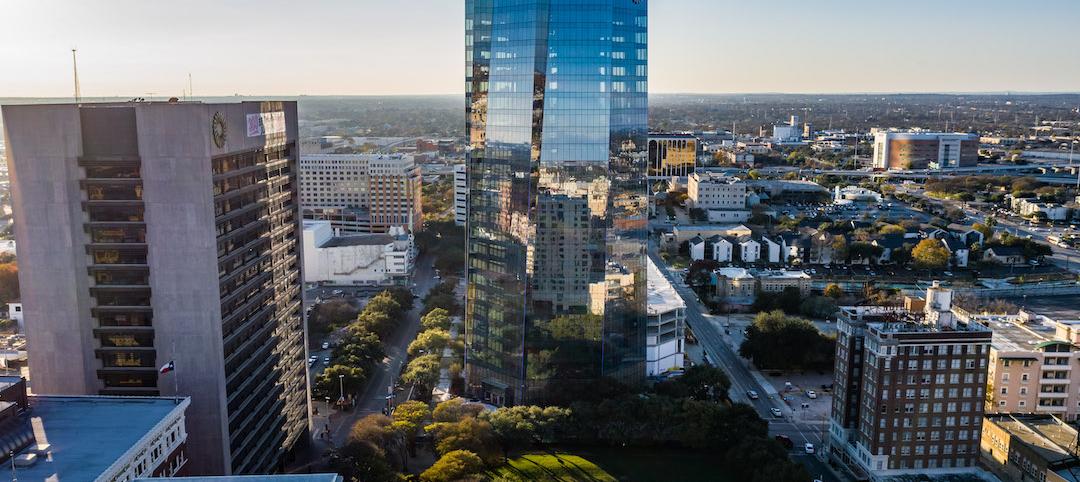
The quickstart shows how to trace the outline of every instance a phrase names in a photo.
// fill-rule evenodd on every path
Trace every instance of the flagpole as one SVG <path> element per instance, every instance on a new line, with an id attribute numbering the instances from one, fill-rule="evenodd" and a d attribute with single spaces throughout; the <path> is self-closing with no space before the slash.
<path id="1" fill-rule="evenodd" d="M 173 340 L 172 345 L 171 362 L 174 381 L 174 403 L 179 405 L 180 401 L 180 394 L 178 386 L 178 373 L 175 367 L 175 340 Z"/>

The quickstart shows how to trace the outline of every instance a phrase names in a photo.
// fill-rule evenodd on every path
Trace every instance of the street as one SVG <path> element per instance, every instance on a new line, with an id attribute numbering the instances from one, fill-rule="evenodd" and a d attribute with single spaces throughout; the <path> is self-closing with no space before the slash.
<path id="1" fill-rule="evenodd" d="M 406 359 L 406 349 L 419 330 L 419 319 L 423 309 L 422 298 L 439 282 L 434 278 L 433 257 L 424 253 L 417 258 L 413 279 L 416 285 L 413 291 L 417 296 L 412 309 L 407 314 L 404 321 L 390 338 L 384 341 L 386 357 L 373 373 L 358 396 L 356 406 L 349 412 L 333 412 L 329 417 L 330 443 L 319 438 L 327 424 L 327 407 L 325 401 L 313 399 L 313 404 L 319 407 L 320 413 L 315 422 L 314 443 L 321 451 L 336 446 L 341 446 L 346 442 L 353 424 L 364 416 L 374 413 L 381 413 L 387 405 L 388 388 L 393 387 Z"/>
<path id="2" fill-rule="evenodd" d="M 721 330 L 706 320 L 702 313 L 707 310 L 700 303 L 696 294 L 667 270 L 667 266 L 659 256 L 656 250 L 655 242 L 649 241 L 649 255 L 667 279 L 685 301 L 686 307 L 685 314 L 687 323 L 704 349 L 710 363 L 722 368 L 728 375 L 731 381 L 730 397 L 733 401 L 746 403 L 755 408 L 759 415 L 769 422 L 769 435 L 787 435 L 795 444 L 794 452 L 802 453 L 804 442 L 813 443 L 819 455 L 824 452 L 821 426 L 794 421 L 794 414 L 788 406 L 765 389 L 752 374 L 746 362 L 733 351 L 724 340 Z M 821 475 L 823 481 L 838 481 L 828 470 L 823 470 L 824 464 L 815 469 L 823 473 L 815 473 L 814 465 L 806 463 L 808 459 L 816 461 L 816 457 L 800 457 L 794 459 L 803 463 L 814 476 Z M 759 400 L 748 399 L 747 394 L 751 389 L 759 394 Z M 775 418 L 771 412 L 774 407 L 782 412 L 782 418 Z"/>

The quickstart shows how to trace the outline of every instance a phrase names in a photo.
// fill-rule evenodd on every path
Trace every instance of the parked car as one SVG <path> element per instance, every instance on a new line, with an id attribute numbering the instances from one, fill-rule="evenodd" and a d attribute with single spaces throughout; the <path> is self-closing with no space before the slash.
<path id="1" fill-rule="evenodd" d="M 774 417 L 778 418 L 782 417 L 782 413 L 780 409 L 775 407 L 770 409 L 770 411 L 773 416 Z"/>
<path id="2" fill-rule="evenodd" d="M 804 444 L 804 449 L 805 453 L 810 454 L 814 454 L 815 452 L 815 448 L 813 444 L 808 442 Z"/>
<path id="3" fill-rule="evenodd" d="M 329 365 L 331 360 L 329 356 L 327 356 L 323 358 L 323 364 L 325 365 Z"/>
<path id="4" fill-rule="evenodd" d="M 322 341 L 321 348 L 324 350 L 328 349 L 330 345 L 328 341 L 324 341 L 323 343 Z"/>
<path id="5" fill-rule="evenodd" d="M 747 393 L 748 398 L 752 400 L 758 400 L 759 396 L 757 392 L 753 390 L 748 390 Z"/>
<path id="6" fill-rule="evenodd" d="M 784 435 L 777 435 L 773 438 L 778 442 L 786 449 L 793 449 L 794 447 L 793 441 L 788 436 Z"/>
<path id="7" fill-rule="evenodd" d="M 808 398 L 812 399 L 816 399 L 817 397 L 817 395 L 815 391 L 813 390 L 807 390 L 806 394 Z"/>

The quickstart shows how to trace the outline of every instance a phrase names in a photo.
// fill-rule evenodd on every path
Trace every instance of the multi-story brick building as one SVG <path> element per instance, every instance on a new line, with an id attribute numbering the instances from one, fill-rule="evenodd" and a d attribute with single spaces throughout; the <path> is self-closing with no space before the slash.
<path id="1" fill-rule="evenodd" d="M 392 227 L 404 227 L 415 233 L 422 223 L 421 182 L 420 168 L 411 156 L 372 154 L 302 154 L 299 163 L 299 184 L 300 204 L 305 219 L 330 221 L 339 234 L 387 233 Z"/>
<path id="2" fill-rule="evenodd" d="M 978 323 L 959 321 L 951 311 L 952 292 L 936 283 L 928 290 L 925 302 L 910 303 L 907 308 L 843 307 L 839 315 L 834 397 L 830 429 L 830 456 L 843 462 L 857 474 L 873 478 L 912 472 L 940 473 L 973 471 L 978 455 L 991 335 L 990 329 Z"/>

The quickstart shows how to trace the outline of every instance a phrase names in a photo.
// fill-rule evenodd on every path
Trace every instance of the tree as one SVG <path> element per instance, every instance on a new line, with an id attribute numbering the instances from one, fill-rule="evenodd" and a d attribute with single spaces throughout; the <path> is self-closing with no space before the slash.
<path id="1" fill-rule="evenodd" d="M 392 416 L 393 422 L 391 426 L 405 437 L 410 452 L 415 452 L 415 444 L 417 433 L 422 426 L 423 422 L 431 416 L 431 411 L 429 406 L 425 403 L 419 401 L 411 400 L 398 405 L 394 410 Z"/>
<path id="2" fill-rule="evenodd" d="M 483 469 L 483 462 L 477 454 L 467 450 L 454 450 L 443 455 L 429 468 L 419 475 L 422 482 L 450 482 L 457 481 L 479 472 Z"/>
<path id="3" fill-rule="evenodd" d="M 843 296 L 843 292 L 842 288 L 838 285 L 834 283 L 829 283 L 824 290 L 824 296 L 835 299 L 838 299 Z"/>
<path id="4" fill-rule="evenodd" d="M 951 255 L 948 249 L 939 240 L 928 238 L 919 242 L 912 251 L 912 256 L 915 261 L 917 266 L 924 269 L 943 269 L 948 265 Z"/>
<path id="5" fill-rule="evenodd" d="M 416 384 L 418 393 L 430 396 L 430 392 L 438 381 L 440 369 L 440 359 L 438 355 L 428 354 L 411 359 L 400 379 L 406 383 Z"/>
<path id="6" fill-rule="evenodd" d="M 972 225 L 972 229 L 982 234 L 984 238 L 984 242 L 988 242 L 993 239 L 994 235 L 994 229 L 988 224 L 976 223 Z"/>
<path id="7" fill-rule="evenodd" d="M 684 371 L 682 376 L 656 384 L 655 389 L 657 393 L 675 398 L 688 398 L 700 401 L 716 401 L 728 399 L 728 394 L 731 384 L 730 380 L 721 369 L 706 365 L 694 365 Z"/>
<path id="8" fill-rule="evenodd" d="M 328 396 L 332 397 L 350 394 L 358 390 L 366 379 L 366 375 L 363 369 L 358 367 L 337 364 L 328 367 L 317 377 L 316 382 L 315 392 L 322 396 Z"/>
<path id="9" fill-rule="evenodd" d="M 451 323 L 450 314 L 445 308 L 435 308 L 424 315 L 421 319 L 421 325 L 422 329 L 427 330 L 434 329 L 449 330 Z"/>
<path id="10" fill-rule="evenodd" d="M 430 329 L 419 333 L 416 339 L 408 346 L 407 352 L 411 357 L 422 352 L 432 354 L 441 354 L 441 351 L 449 345 L 450 341 L 450 335 L 447 331 L 439 329 Z"/>
<path id="11" fill-rule="evenodd" d="M 483 460 L 489 463 L 497 463 L 500 458 L 495 447 L 497 443 L 491 424 L 485 420 L 478 419 L 474 417 L 467 417 L 457 422 L 435 422 L 424 429 L 433 434 L 435 441 L 435 448 L 438 453 L 444 455 L 455 450 L 468 450 L 478 455 Z"/>
<path id="12" fill-rule="evenodd" d="M 758 368 L 777 369 L 827 369 L 833 366 L 835 346 L 835 339 L 822 335 L 813 324 L 802 318 L 786 316 L 783 311 L 759 312 L 752 325 L 748 326 L 746 336 L 739 349 L 739 354 L 752 360 Z"/>
<path id="13" fill-rule="evenodd" d="M 15 300 L 19 299 L 20 295 L 18 277 L 18 267 L 16 262 L 8 262 L 0 264 L 0 303 L 6 304 Z"/>
<path id="14" fill-rule="evenodd" d="M 399 461 L 404 470 L 407 459 L 404 434 L 394 428 L 392 419 L 380 414 L 371 414 L 359 420 L 351 427 L 348 443 L 366 443 L 378 448 L 385 457 Z"/>
<path id="15" fill-rule="evenodd" d="M 344 446 L 331 452 L 330 465 L 333 472 L 340 474 L 347 480 L 351 481 L 392 482 L 398 481 L 398 476 L 392 469 L 386 459 L 385 454 L 381 449 L 370 443 L 364 442 L 349 442 Z"/>
<path id="16" fill-rule="evenodd" d="M 880 235 L 897 234 L 905 234 L 906 232 L 905 228 L 902 226 L 894 224 L 886 224 L 881 226 L 878 232 Z"/>
<path id="17" fill-rule="evenodd" d="M 570 417 L 571 413 L 569 409 L 558 407 L 515 406 L 500 408 L 492 412 L 483 413 L 482 418 L 490 423 L 493 430 L 501 445 L 504 459 L 508 458 L 509 451 L 513 448 L 536 442 L 549 442 L 553 441 L 555 433 Z"/>
<path id="18" fill-rule="evenodd" d="M 467 403 L 464 399 L 456 398 L 438 404 L 433 411 L 432 418 L 435 422 L 456 422 L 468 417 L 475 417 L 483 411 L 483 405 L 472 403 Z"/>

